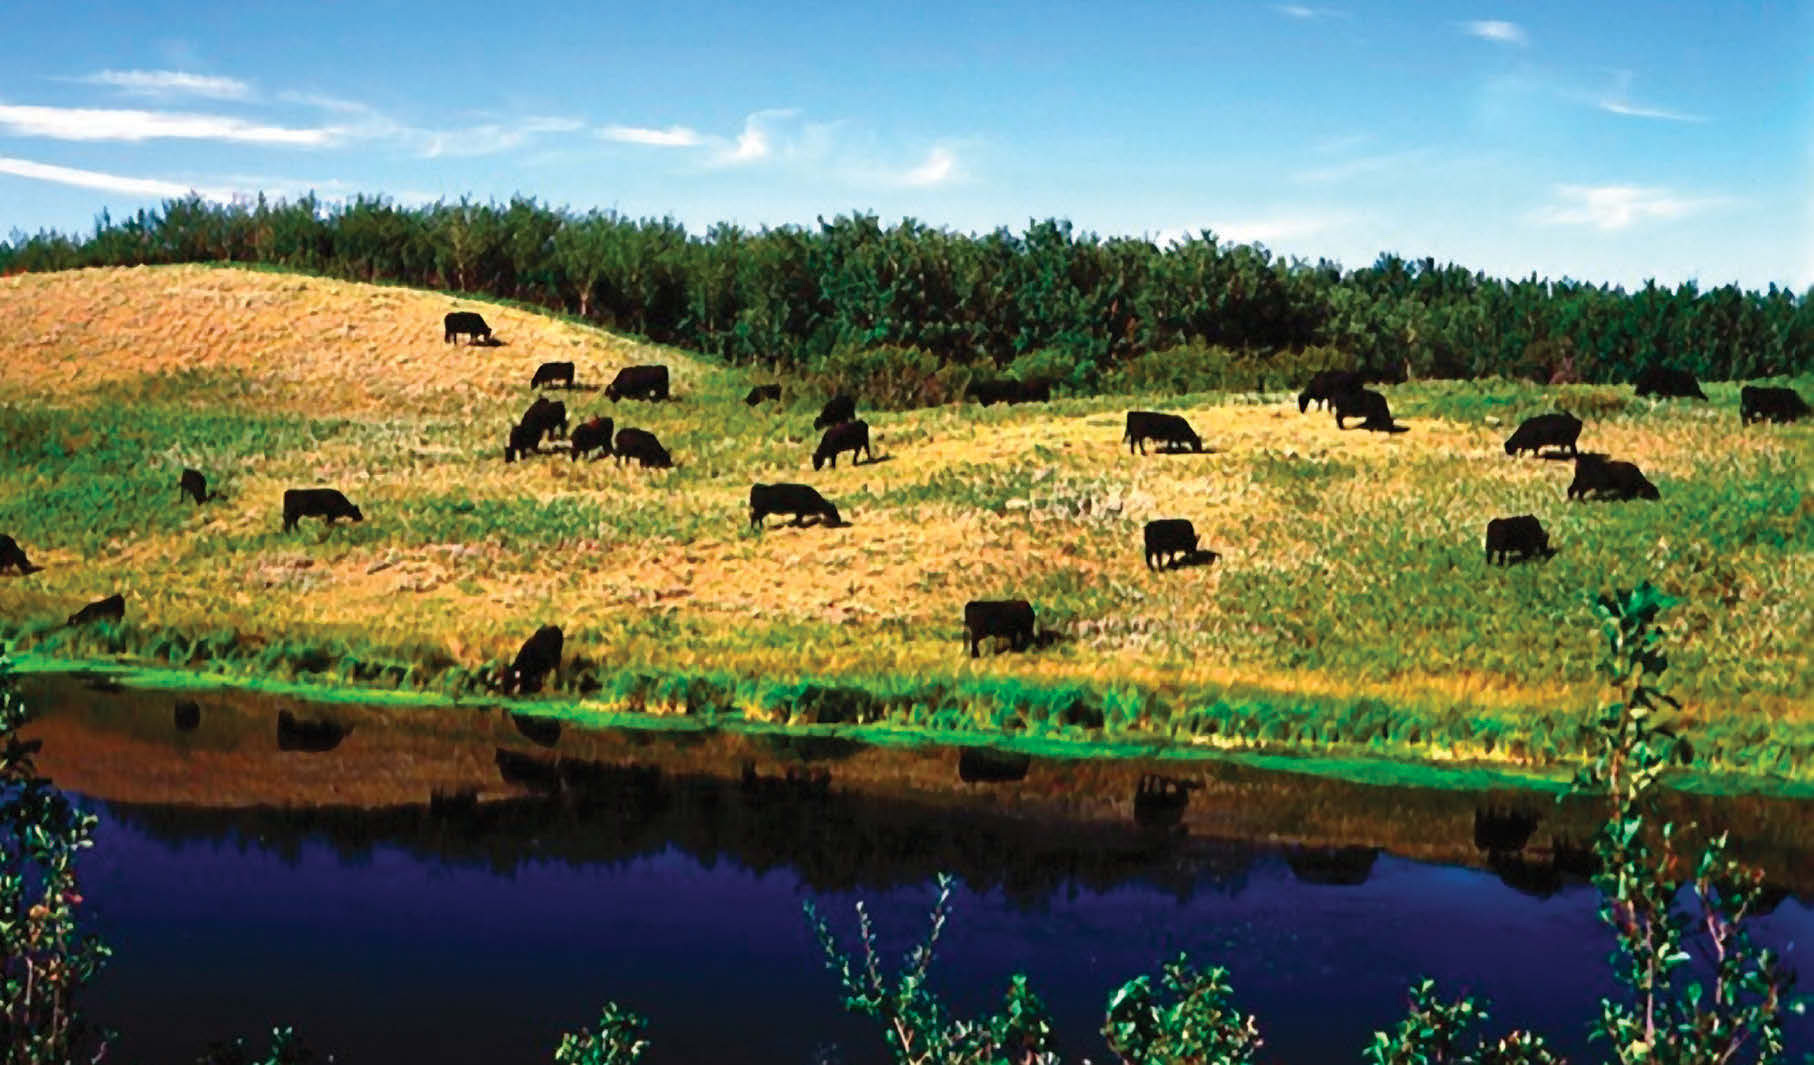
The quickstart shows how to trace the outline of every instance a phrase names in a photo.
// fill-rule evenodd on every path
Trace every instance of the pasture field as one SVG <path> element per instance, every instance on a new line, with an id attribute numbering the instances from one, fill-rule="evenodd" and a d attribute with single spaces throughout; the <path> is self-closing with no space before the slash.
<path id="1" fill-rule="evenodd" d="M 1404 434 L 1345 431 L 1283 394 L 1088 397 L 1015 407 L 867 410 L 879 462 L 812 471 L 817 394 L 746 409 L 743 393 L 770 377 L 517 309 L 442 294 L 236 269 L 158 266 L 0 278 L 0 524 L 43 570 L 0 579 L 0 640 L 64 658 L 124 656 L 268 677 L 467 692 L 543 622 L 567 632 L 566 712 L 704 713 L 801 722 L 876 718 L 916 729 L 1189 739 L 1209 744 L 1550 768 L 1579 751 L 1578 724 L 1602 696 L 1588 594 L 1649 579 L 1686 602 L 1672 613 L 1672 681 L 1708 766 L 1755 781 L 1814 777 L 1814 425 L 1740 427 L 1736 384 L 1708 384 L 1709 402 L 1636 400 L 1628 387 L 1432 382 L 1385 388 Z M 656 432 L 678 465 L 661 472 L 552 455 L 503 464 L 505 431 L 532 399 L 530 373 L 549 360 L 576 361 L 582 388 L 553 391 L 576 422 L 596 412 Z M 1501 444 L 1520 418 L 1562 406 L 1586 420 L 1581 446 L 1637 462 L 1662 490 L 1659 503 L 1564 503 L 1569 463 L 1505 456 Z M 1034 652 L 967 658 L 960 635 L 965 600 L 1024 596 L 1059 640 Z M 847 527 L 747 529 L 747 490 L 755 482 L 810 482 L 841 508 Z M 1537 514 L 1561 553 L 1542 565 L 1486 566 L 1480 535 L 1491 516 Z M 1190 517 L 1220 562 L 1153 574 L 1141 562 L 1141 524 L 1155 517 Z M 1132 456 L 1119 440 L 1130 407 L 1184 413 L 1214 453 Z M 365 511 L 366 522 L 279 532 L 284 488 L 337 486 Z M 600 389 L 621 365 L 668 363 L 676 400 L 609 403 Z M 481 309 L 503 346 L 445 345 L 439 320 L 450 309 Z M 126 622 L 64 630 L 68 613 L 117 589 L 128 596 Z M 176 496 L 180 468 L 201 468 L 224 497 L 199 509 Z"/>

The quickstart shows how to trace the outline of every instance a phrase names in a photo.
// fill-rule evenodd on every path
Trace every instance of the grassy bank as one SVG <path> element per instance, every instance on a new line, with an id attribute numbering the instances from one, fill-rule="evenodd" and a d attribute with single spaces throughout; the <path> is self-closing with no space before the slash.
<path id="1" fill-rule="evenodd" d="M 465 692 L 540 623 L 563 625 L 571 667 L 557 696 L 579 713 L 723 715 L 753 722 L 872 721 L 929 732 L 1188 741 L 1224 748 L 1552 768 L 1580 753 L 1576 722 L 1598 699 L 1584 590 L 1652 580 L 1682 599 L 1674 674 L 1710 768 L 1761 782 L 1814 776 L 1814 427 L 1738 426 L 1735 385 L 1709 385 L 1712 404 L 1636 400 L 1625 387 L 1428 383 L 1387 390 L 1405 435 L 1344 432 L 1282 395 L 1099 396 L 1010 409 L 956 406 L 869 415 L 882 463 L 812 472 L 814 394 L 752 411 L 740 402 L 751 375 L 518 309 L 484 307 L 503 348 L 447 347 L 439 316 L 462 303 L 442 295 L 267 273 L 173 266 L 0 279 L 0 531 L 18 537 L 42 572 L 0 579 L 0 630 L 20 647 L 63 660 L 117 656 L 252 677 L 442 692 Z M 506 467 L 499 452 L 537 362 L 573 359 L 583 384 L 602 385 L 620 365 L 661 360 L 674 369 L 676 403 L 614 405 L 586 389 L 559 396 L 580 417 L 598 411 L 657 432 L 680 466 L 658 473 L 549 456 Z M 1659 503 L 1564 505 L 1567 464 L 1505 457 L 1499 445 L 1518 419 L 1560 405 L 1587 420 L 1582 446 L 1639 462 L 1663 492 Z M 959 635 L 965 599 L 1026 596 L 1062 641 L 1034 654 L 964 658 Z M 792 479 L 817 485 L 853 523 L 844 529 L 745 528 L 748 484 Z M 1135 406 L 1184 412 L 1215 454 L 1131 457 L 1119 443 L 1122 411 Z M 1223 559 L 1214 566 L 1153 575 L 1138 558 L 1143 521 L 1188 516 Z M 1490 516 L 1536 513 L 1562 553 L 1544 566 L 1485 567 L 1479 533 Z M 281 491 L 315 483 L 339 486 L 367 513 L 364 525 L 278 531 Z M 117 590 L 128 594 L 127 621 L 79 630 L 58 627 L 76 607 Z M 225 497 L 198 510 L 175 497 L 182 466 L 202 468 Z"/>

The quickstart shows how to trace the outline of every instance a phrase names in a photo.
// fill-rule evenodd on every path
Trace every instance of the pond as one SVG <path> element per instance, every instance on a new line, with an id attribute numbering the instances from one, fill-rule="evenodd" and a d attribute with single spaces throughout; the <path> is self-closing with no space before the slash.
<path id="1" fill-rule="evenodd" d="M 1213 763 L 1056 761 L 708 732 L 596 732 L 520 719 L 497 708 L 383 710 L 243 694 L 170 695 L 39 675 L 24 680 L 45 772 L 102 816 L 96 849 L 84 858 L 85 889 L 115 958 L 87 1000 L 97 1020 L 120 1028 L 119 1061 L 191 1061 L 212 1041 L 293 1024 L 316 1050 L 343 1062 L 410 1060 L 548 1062 L 561 1031 L 591 1024 L 608 998 L 649 1017 L 650 1063 L 882 1062 L 871 1023 L 845 1013 L 800 911 L 811 898 L 850 943 L 856 899 L 868 900 L 891 965 L 922 930 L 938 871 L 961 878 L 934 983 L 964 1015 L 993 1006 L 1013 971 L 1025 970 L 1054 1015 L 1067 1060 L 1110 1058 L 1095 1033 L 1110 989 L 1179 952 L 1230 968 L 1239 1005 L 1259 1015 L 1269 1062 L 1357 1061 L 1370 1032 L 1399 1017 L 1407 984 L 1422 974 L 1491 998 L 1495 1026 L 1537 1027 L 1577 1061 L 1592 1060 L 1583 1036 L 1599 996 L 1613 993 L 1595 895 L 1577 867 L 1594 808 L 1537 794 L 1388 789 Z M 1679 798 L 1680 815 L 1728 827 L 1777 888 L 1760 933 L 1798 965 L 1814 932 L 1814 855 L 1805 802 Z M 1814 1050 L 1814 1028 L 1797 1021 L 1796 1047 Z"/>

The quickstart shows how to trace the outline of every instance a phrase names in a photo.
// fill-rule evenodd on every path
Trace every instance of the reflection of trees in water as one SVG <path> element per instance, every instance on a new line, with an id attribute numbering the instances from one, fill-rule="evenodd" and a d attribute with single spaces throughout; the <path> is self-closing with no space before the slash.
<path id="1" fill-rule="evenodd" d="M 627 766 L 498 750 L 501 773 L 512 780 L 536 780 L 534 797 L 482 802 L 442 795 L 431 805 L 365 810 L 341 808 L 220 810 L 119 803 L 106 805 L 110 817 L 169 845 L 200 841 L 267 850 L 294 866 L 307 842 L 326 843 L 344 863 L 367 863 L 378 846 L 394 846 L 421 859 L 508 873 L 526 861 L 559 861 L 574 865 L 617 867 L 676 848 L 709 868 L 722 860 L 757 873 L 791 871 L 816 892 L 880 891 L 926 883 L 939 871 L 953 872 L 975 891 L 997 890 L 1021 909 L 1041 909 L 1058 890 L 1100 891 L 1141 884 L 1186 902 L 1200 891 L 1238 894 L 1260 850 L 1248 844 L 1203 842 L 1127 826 L 1067 825 L 987 813 L 953 817 L 947 808 L 828 791 L 810 773 L 736 779 L 665 775 L 654 765 Z"/>

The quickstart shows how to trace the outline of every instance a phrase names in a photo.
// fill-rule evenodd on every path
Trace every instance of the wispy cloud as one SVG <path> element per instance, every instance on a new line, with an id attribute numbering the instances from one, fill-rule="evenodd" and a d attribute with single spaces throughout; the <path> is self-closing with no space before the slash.
<path id="1" fill-rule="evenodd" d="M 665 129 L 613 125 L 602 128 L 597 132 L 601 138 L 612 141 L 660 147 L 695 147 L 705 142 L 697 131 L 683 126 L 671 126 Z"/>
<path id="2" fill-rule="evenodd" d="M 1517 45 L 1524 45 L 1528 43 L 1528 37 L 1524 29 L 1516 23 L 1500 20 L 1475 20 L 1462 23 L 1463 31 L 1472 36 L 1499 43 Z"/>
<path id="3" fill-rule="evenodd" d="M 193 191 L 209 199 L 223 201 L 231 198 L 230 191 L 218 189 L 200 189 L 174 182 L 72 168 L 9 157 L 0 157 L 0 174 L 65 185 L 149 197 L 170 198 L 186 196 Z"/>
<path id="4" fill-rule="evenodd" d="M 927 187 L 945 183 L 954 177 L 957 171 L 957 159 L 954 152 L 944 147 L 934 147 L 922 163 L 906 172 L 901 179 L 903 184 L 916 187 Z"/>
<path id="5" fill-rule="evenodd" d="M 1730 203 L 1731 199 L 1721 196 L 1684 196 L 1663 188 L 1623 185 L 1586 186 L 1560 185 L 1556 188 L 1557 202 L 1538 209 L 1531 215 L 1535 221 L 1550 224 L 1586 225 L 1602 231 L 1619 231 L 1644 221 L 1677 219 Z"/>
<path id="6" fill-rule="evenodd" d="M 1631 117 L 1694 123 L 1706 122 L 1706 117 L 1695 114 L 1639 105 L 1631 103 L 1628 95 L 1633 76 L 1630 70 L 1617 71 L 1614 87 L 1595 101 L 1597 107 L 1610 113 Z"/>
<path id="7" fill-rule="evenodd" d="M 729 166 L 748 164 L 771 156 L 774 152 L 774 126 L 781 121 L 798 116 L 797 108 L 757 110 L 746 117 L 743 129 L 733 142 L 721 145 L 713 161 L 716 165 Z"/>
<path id="8" fill-rule="evenodd" d="M 534 138 L 542 135 L 575 132 L 584 128 L 585 123 L 576 119 L 552 116 L 532 116 L 504 123 L 487 123 L 458 129 L 432 130 L 401 128 L 395 134 L 423 157 L 468 157 L 495 154 L 521 147 Z"/>
<path id="9" fill-rule="evenodd" d="M 325 146 L 335 141 L 335 131 L 324 128 L 299 128 L 256 124 L 232 117 L 191 113 L 5 105 L 0 105 L 0 131 L 14 135 L 78 141 L 113 141 L 136 142 L 155 139 L 187 139 L 311 147 Z"/>
<path id="10" fill-rule="evenodd" d="M 1332 18 L 1349 18 L 1351 13 L 1343 10 L 1324 7 L 1314 7 L 1293 3 L 1291 4 L 1274 4 L 1273 9 L 1286 17 L 1307 21 Z"/>
<path id="11" fill-rule="evenodd" d="M 114 87 L 134 94 L 151 96 L 190 95 L 222 100 L 247 100 L 253 96 L 253 87 L 247 82 L 230 77 L 202 75 L 172 70 L 104 70 L 75 79 L 83 83 Z"/>

